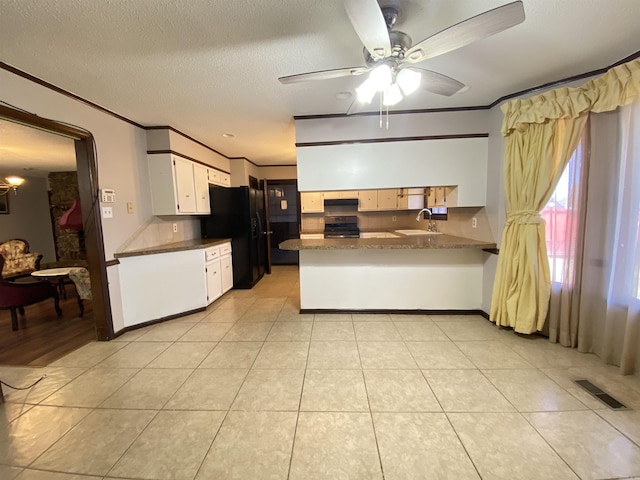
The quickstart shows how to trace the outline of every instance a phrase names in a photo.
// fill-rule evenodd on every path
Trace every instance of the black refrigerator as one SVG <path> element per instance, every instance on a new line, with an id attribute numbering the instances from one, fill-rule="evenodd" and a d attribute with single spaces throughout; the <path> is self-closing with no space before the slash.
<path id="1" fill-rule="evenodd" d="M 233 286 L 238 289 L 250 289 L 261 279 L 265 272 L 266 253 L 265 248 L 265 218 L 263 192 L 246 186 L 226 188 L 227 187 L 209 186 L 211 214 L 201 218 L 201 232 L 202 238 L 232 238 Z"/>

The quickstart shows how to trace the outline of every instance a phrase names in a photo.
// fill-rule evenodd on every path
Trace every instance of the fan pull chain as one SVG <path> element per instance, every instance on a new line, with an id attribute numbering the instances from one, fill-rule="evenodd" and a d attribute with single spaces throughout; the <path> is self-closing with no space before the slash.
<path id="1" fill-rule="evenodd" d="M 383 127 L 383 93 L 381 92 L 379 96 L 380 101 L 380 105 L 379 109 L 380 113 L 379 122 L 379 128 L 382 129 Z"/>

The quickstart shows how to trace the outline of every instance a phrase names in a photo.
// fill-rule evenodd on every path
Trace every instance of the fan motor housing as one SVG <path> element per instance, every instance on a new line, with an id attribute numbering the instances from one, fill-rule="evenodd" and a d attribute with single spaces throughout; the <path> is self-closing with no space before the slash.
<path id="1" fill-rule="evenodd" d="M 391 46 L 391 54 L 388 58 L 400 60 L 404 58 L 404 53 L 411 47 L 412 43 L 411 37 L 406 33 L 399 31 L 390 31 L 389 34 Z M 363 51 L 365 62 L 369 68 L 379 62 L 380 60 L 377 61 L 372 58 L 369 52 L 365 47 Z"/>

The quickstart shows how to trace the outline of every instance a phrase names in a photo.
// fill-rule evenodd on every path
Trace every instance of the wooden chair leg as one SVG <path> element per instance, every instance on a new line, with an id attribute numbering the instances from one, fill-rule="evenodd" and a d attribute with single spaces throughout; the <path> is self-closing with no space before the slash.
<path id="1" fill-rule="evenodd" d="M 62 311 L 59 305 L 59 296 L 56 290 L 55 289 L 53 293 L 54 303 L 54 307 L 56 312 L 59 317 L 62 316 Z"/>
<path id="2" fill-rule="evenodd" d="M 82 298 L 81 299 L 78 295 L 77 300 L 80 312 L 79 317 L 82 318 L 83 318 L 84 312 L 84 306 Z"/>
<path id="3" fill-rule="evenodd" d="M 23 306 L 19 306 L 18 308 L 17 306 L 19 314 L 23 316 L 25 315 L 25 311 Z"/>
<path id="4" fill-rule="evenodd" d="M 12 327 L 12 331 L 16 331 L 19 329 L 18 322 L 16 307 L 12 307 L 11 309 L 10 307 L 11 319 Z"/>

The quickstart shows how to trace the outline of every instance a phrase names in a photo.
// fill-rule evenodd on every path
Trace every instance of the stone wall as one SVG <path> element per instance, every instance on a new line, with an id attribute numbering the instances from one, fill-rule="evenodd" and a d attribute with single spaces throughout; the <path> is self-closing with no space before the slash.
<path id="1" fill-rule="evenodd" d="M 56 247 L 56 254 L 58 262 L 85 260 L 86 256 L 83 232 L 66 229 L 60 229 L 59 222 L 60 218 L 71 206 L 74 200 L 79 197 L 77 174 L 74 170 L 73 172 L 51 172 L 48 177 L 49 181 L 49 185 L 50 203 L 54 226 L 54 235 Z"/>

